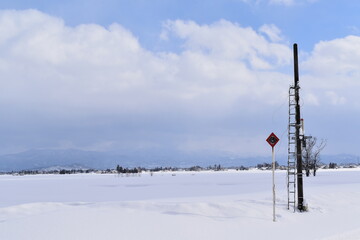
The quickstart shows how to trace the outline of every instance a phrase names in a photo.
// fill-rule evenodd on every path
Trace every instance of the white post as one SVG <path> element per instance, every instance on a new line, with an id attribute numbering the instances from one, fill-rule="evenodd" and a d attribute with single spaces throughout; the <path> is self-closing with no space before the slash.
<path id="1" fill-rule="evenodd" d="M 275 191 L 275 156 L 274 147 L 272 147 L 272 174 L 273 190 L 273 222 L 277 221 L 276 220 L 275 211 L 275 204 L 276 200 Z"/>
<path id="2" fill-rule="evenodd" d="M 280 139 L 273 133 L 272 132 L 266 140 L 272 148 L 272 173 L 273 191 L 273 219 L 274 223 L 276 221 L 275 210 L 275 204 L 276 200 L 275 193 L 275 155 L 274 148 L 277 143 Z"/>

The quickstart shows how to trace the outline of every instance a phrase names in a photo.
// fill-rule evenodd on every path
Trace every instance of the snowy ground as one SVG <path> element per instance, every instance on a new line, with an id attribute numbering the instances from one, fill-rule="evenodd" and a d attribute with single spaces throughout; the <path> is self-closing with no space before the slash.
<path id="1" fill-rule="evenodd" d="M 276 172 L 277 194 L 277 222 L 272 222 L 272 203 L 271 172 L 252 171 L 177 173 L 156 173 L 152 176 L 148 173 L 133 177 L 120 177 L 116 175 L 98 175 L 94 174 L 70 175 L 4 176 L 0 176 L 0 240 L 22 239 L 53 239 L 82 240 L 97 239 L 152 240 L 197 239 L 201 240 L 220 239 L 320 239 L 324 240 L 345 239 L 360 239 L 360 169 L 347 170 L 319 171 L 317 177 L 304 178 L 304 193 L 309 206 L 309 213 L 297 213 L 287 210 L 286 179 L 285 172 Z"/>

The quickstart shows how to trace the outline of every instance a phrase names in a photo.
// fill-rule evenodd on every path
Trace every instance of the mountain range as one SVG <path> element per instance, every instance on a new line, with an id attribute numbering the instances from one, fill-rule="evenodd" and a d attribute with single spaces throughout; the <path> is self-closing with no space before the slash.
<path id="1" fill-rule="evenodd" d="M 0 172 L 18 171 L 25 170 L 38 170 L 51 168 L 55 166 L 59 168 L 70 168 L 113 169 L 118 165 L 131 168 L 139 166 L 148 168 L 157 167 L 183 167 L 200 166 L 204 167 L 211 166 L 218 164 L 225 167 L 250 166 L 256 166 L 258 163 L 271 162 L 271 157 L 247 157 L 235 156 L 230 154 L 214 152 L 198 153 L 190 153 L 178 151 L 174 151 L 168 152 L 152 150 L 144 151 L 128 151 L 120 153 L 108 152 L 88 151 L 73 149 L 34 149 L 14 154 L 0 155 Z M 321 159 L 323 163 L 334 162 L 340 164 L 359 163 L 359 157 L 347 154 L 340 155 L 323 155 Z M 277 161 L 282 165 L 286 164 L 286 156 L 277 156 Z"/>

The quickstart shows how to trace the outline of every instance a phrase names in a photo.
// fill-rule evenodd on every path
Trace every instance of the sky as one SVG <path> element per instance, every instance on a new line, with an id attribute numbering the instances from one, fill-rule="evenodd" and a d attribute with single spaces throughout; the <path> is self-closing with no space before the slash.
<path id="1" fill-rule="evenodd" d="M 277 154 L 287 154 L 288 88 L 293 82 L 293 67 L 292 44 L 298 43 L 299 53 L 302 116 L 305 120 L 305 133 L 327 141 L 326 154 L 360 154 L 359 141 L 360 100 L 358 94 L 360 87 L 360 1 L 316 0 L 181 0 L 135 0 L 129 1 L 97 0 L 32 1 L 2 0 L 0 7 L 0 154 L 14 153 L 30 149 L 65 149 L 69 148 L 98 151 L 149 150 L 197 153 L 202 152 L 219 152 L 245 156 L 267 156 L 271 151 L 265 140 L 272 131 L 281 139 L 277 147 Z"/>

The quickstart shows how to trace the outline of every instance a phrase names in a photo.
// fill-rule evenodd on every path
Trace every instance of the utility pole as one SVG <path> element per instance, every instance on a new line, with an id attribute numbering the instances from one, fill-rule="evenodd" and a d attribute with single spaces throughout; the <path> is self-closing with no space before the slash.
<path id="1" fill-rule="evenodd" d="M 298 204 L 298 208 L 301 212 L 302 211 L 304 210 L 303 199 L 304 199 L 303 194 L 303 178 L 302 169 L 303 171 L 302 164 L 302 146 L 303 136 L 300 135 L 301 121 L 300 109 L 299 98 L 299 81 L 298 58 L 298 51 L 296 42 L 293 46 L 294 62 L 294 78 L 295 84 L 294 82 L 295 92 L 295 115 L 296 125 L 295 129 L 296 129 L 295 135 L 296 141 L 296 149 L 297 171 L 297 186 Z"/>

